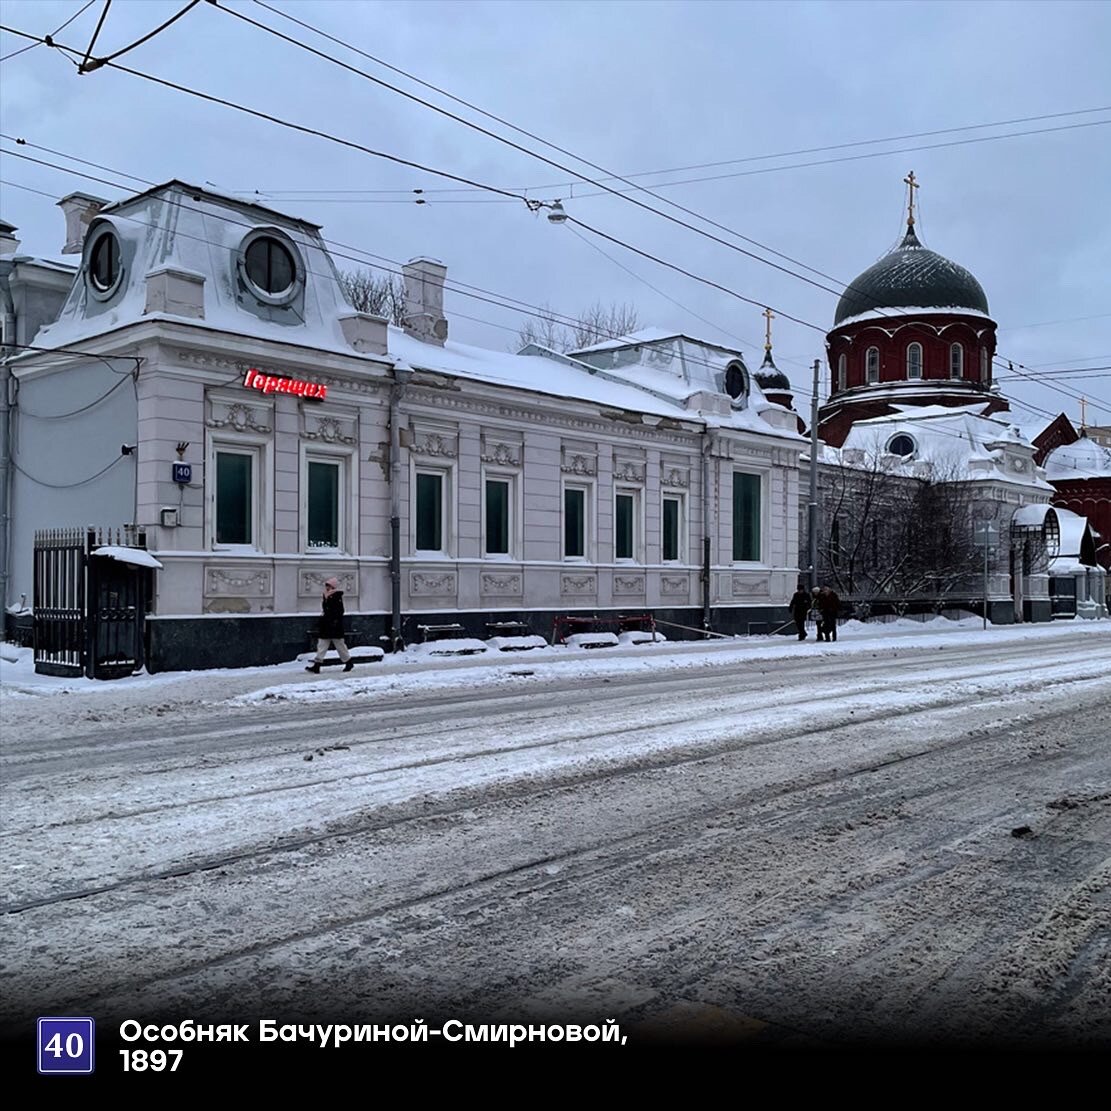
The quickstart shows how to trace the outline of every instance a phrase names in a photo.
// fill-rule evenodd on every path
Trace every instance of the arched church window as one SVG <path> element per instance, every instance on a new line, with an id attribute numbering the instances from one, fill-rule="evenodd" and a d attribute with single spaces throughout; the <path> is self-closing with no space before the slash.
<path id="1" fill-rule="evenodd" d="M 990 381 L 990 359 L 987 347 L 981 347 L 980 352 L 980 370 L 981 380 L 985 382 Z"/>
<path id="2" fill-rule="evenodd" d="M 841 354 L 838 358 L 837 367 L 837 390 L 842 392 L 846 387 L 846 375 L 847 359 L 845 354 Z"/>
<path id="3" fill-rule="evenodd" d="M 915 342 L 908 345 L 906 357 L 906 371 L 908 379 L 920 379 L 922 376 L 922 359 L 923 355 L 922 344 Z"/>
<path id="4" fill-rule="evenodd" d="M 865 358 L 866 368 L 866 380 L 868 384 L 874 384 L 879 382 L 880 358 L 879 348 L 873 346 L 867 349 Z"/>
<path id="5" fill-rule="evenodd" d="M 952 343 L 950 349 L 950 377 L 953 379 L 958 379 L 963 377 L 964 363 L 964 351 L 963 346 L 959 343 Z"/>

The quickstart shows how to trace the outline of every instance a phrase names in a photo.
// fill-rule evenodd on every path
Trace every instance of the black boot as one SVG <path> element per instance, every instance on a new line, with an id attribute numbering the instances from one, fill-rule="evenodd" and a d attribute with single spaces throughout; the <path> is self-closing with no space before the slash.
<path id="1" fill-rule="evenodd" d="M 354 664 L 353 659 L 348 659 L 344 665 L 343 672 L 349 672 L 353 670 Z"/>
<path id="2" fill-rule="evenodd" d="M 318 661 L 314 661 L 304 669 L 307 671 L 314 674 L 320 674 L 320 664 Z"/>

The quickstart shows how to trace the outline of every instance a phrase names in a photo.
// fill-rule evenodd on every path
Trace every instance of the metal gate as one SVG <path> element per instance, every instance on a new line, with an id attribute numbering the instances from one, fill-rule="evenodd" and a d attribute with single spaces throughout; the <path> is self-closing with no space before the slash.
<path id="1" fill-rule="evenodd" d="M 1077 584 L 1075 578 L 1060 576 L 1051 576 L 1049 580 L 1049 591 L 1051 598 L 1052 618 L 1074 618 L 1077 614 Z"/>
<path id="2" fill-rule="evenodd" d="M 145 553 L 146 541 L 145 530 L 72 528 L 36 531 L 34 545 L 34 610 L 33 619 L 35 671 L 42 674 L 109 679 L 129 676 L 144 666 L 145 617 L 151 595 L 151 569 L 128 561 L 128 552 Z"/>

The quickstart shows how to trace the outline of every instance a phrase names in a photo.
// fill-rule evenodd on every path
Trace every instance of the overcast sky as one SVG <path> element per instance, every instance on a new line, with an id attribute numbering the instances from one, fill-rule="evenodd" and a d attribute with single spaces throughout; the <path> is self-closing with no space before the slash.
<path id="1" fill-rule="evenodd" d="M 774 260 L 830 286 L 797 262 L 847 283 L 889 249 L 903 233 L 906 171 L 921 180 L 919 229 L 925 244 L 971 269 L 984 287 L 999 330 L 999 352 L 1039 374 L 1111 367 L 1111 3 L 947 3 L 528 2 L 271 0 L 280 9 L 618 175 L 732 160 L 731 165 L 636 178 L 642 184 L 716 175 L 717 179 L 658 189 L 660 195 L 797 261 Z M 2 132 L 112 169 L 86 171 L 119 182 L 125 172 L 156 183 L 173 177 L 235 193 L 256 191 L 272 206 L 324 225 L 325 237 L 398 261 L 424 253 L 444 260 L 453 279 L 572 315 L 594 301 L 634 303 L 643 322 L 740 346 L 751 368 L 760 362 L 764 322 L 758 308 L 507 201 L 104 68 L 81 77 L 58 51 L 40 45 L 4 63 Z M 838 297 L 615 198 L 538 161 L 202 3 L 120 63 L 473 180 L 563 202 L 569 214 L 605 232 L 822 330 L 779 319 L 774 332 L 776 358 L 799 390 L 809 395 L 810 362 L 821 355 Z M 115 200 L 126 191 L 3 156 L 2 216 L 18 226 L 24 253 L 58 257 L 64 221 L 51 200 L 75 189 Z M 1111 369 L 1082 376 L 1002 383 L 1012 400 L 1079 418 L 1078 393 L 1089 398 L 1088 423 L 1111 424 Z M 472 118 L 589 177 L 598 173 L 303 30 L 249 0 L 229 0 L 225 5 Z M 504 350 L 513 344 L 521 314 L 448 293 L 451 338 Z M 93 53 L 102 56 L 130 44 L 184 6 L 186 0 L 114 0 Z M 2 23 L 37 34 L 51 32 L 82 7 L 83 0 L 3 0 Z M 761 156 L 1094 108 L 1104 111 L 772 159 Z M 98 0 L 56 38 L 83 51 L 105 6 Z M 969 144 L 965 139 L 1065 126 L 1069 129 Z M 750 251 L 767 253 L 717 228 L 698 225 Z M 3 34 L 0 54 L 19 49 L 27 41 Z M 660 201 L 638 192 L 641 201 L 698 224 Z M 419 207 L 402 191 L 429 189 Z"/>

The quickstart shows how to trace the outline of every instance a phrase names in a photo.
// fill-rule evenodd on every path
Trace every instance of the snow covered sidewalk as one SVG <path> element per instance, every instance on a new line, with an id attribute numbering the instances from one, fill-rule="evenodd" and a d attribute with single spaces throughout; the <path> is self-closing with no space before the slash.
<path id="1" fill-rule="evenodd" d="M 534 648 L 524 652 L 489 651 L 457 658 L 431 655 L 427 646 L 415 646 L 401 656 L 359 666 L 352 674 L 306 676 L 301 659 L 266 667 L 139 675 L 115 682 L 60 678 L 35 674 L 30 650 L 5 643 L 0 650 L 0 701 L 7 726 L 41 725 L 44 698 L 52 698 L 50 711 L 61 726 L 79 707 L 84 714 L 122 711 L 185 714 L 205 706 L 250 707 L 258 704 L 328 702 L 373 694 L 474 688 L 507 684 L 519 686 L 523 671 L 539 679 L 615 679 L 624 674 L 730 667 L 806 657 L 822 658 L 893 651 L 903 646 L 924 649 L 1045 639 L 1047 662 L 1052 659 L 1052 639 L 1066 633 L 1111 639 L 1111 621 L 1069 621 L 1035 625 L 993 626 L 983 631 L 980 619 L 972 617 L 957 621 L 939 618 L 927 622 L 903 619 L 884 623 L 851 621 L 841 626 L 837 643 L 800 642 L 793 636 L 760 636 L 721 640 L 626 644 L 590 649 L 568 646 Z"/>

